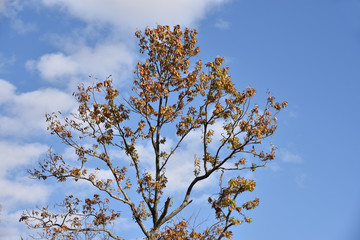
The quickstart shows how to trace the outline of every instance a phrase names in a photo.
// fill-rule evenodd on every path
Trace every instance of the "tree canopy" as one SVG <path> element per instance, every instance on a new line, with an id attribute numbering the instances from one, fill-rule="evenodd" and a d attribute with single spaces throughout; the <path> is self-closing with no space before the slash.
<path id="1" fill-rule="evenodd" d="M 197 31 L 178 26 L 172 27 L 158 25 L 155 29 L 146 28 L 144 32 L 138 31 L 134 34 L 138 38 L 140 53 L 145 54 L 145 61 L 137 63 L 131 98 L 124 98 L 114 86 L 110 77 L 90 86 L 80 85 L 74 94 L 78 103 L 78 110 L 68 117 L 58 113 L 46 114 L 49 131 L 61 139 L 64 144 L 74 149 L 78 161 L 71 161 L 50 149 L 46 158 L 40 162 L 38 167 L 29 171 L 32 177 L 44 180 L 54 178 L 61 182 L 69 180 L 88 182 L 96 192 L 84 200 L 74 195 L 66 196 L 56 209 L 51 209 L 47 206 L 24 212 L 20 220 L 25 222 L 30 228 L 38 229 L 39 236 L 48 239 L 76 239 L 80 238 L 125 239 L 121 232 L 116 230 L 117 221 L 126 208 L 140 229 L 138 238 L 150 239 L 220 239 L 232 237 L 232 227 L 252 220 L 246 213 L 259 205 L 259 199 L 248 200 L 242 198 L 244 192 L 252 192 L 256 185 L 255 181 L 246 179 L 243 173 L 262 167 L 275 158 L 275 146 L 264 140 L 274 134 L 277 126 L 277 113 L 283 108 L 287 106 L 287 102 L 276 102 L 274 97 L 269 94 L 263 107 L 249 103 L 256 92 L 254 88 L 249 87 L 242 91 L 237 90 L 229 74 L 229 68 L 223 66 L 224 58 L 217 57 L 204 65 L 201 60 L 193 61 L 200 52 L 196 39 Z M 186 189 L 181 194 L 181 199 L 174 201 L 174 196 L 165 192 L 168 184 L 167 167 L 192 132 L 198 132 L 202 148 L 192 159 L 194 163 L 193 174 Z M 190 226 L 188 219 L 178 217 L 184 209 L 191 208 L 194 195 L 194 187 L 214 175 L 218 183 L 217 191 L 209 187 L 208 197 L 209 209 L 213 209 L 213 218 L 206 227 L 196 228 Z M 143 159 L 138 146 L 146 142 L 151 144 L 153 159 Z M 215 139 L 213 126 L 221 123 L 221 139 Z M 126 157 L 120 159 L 114 156 L 114 149 L 125 153 Z M 169 137 L 173 140 L 170 148 L 164 147 Z M 177 159 L 178 168 L 182 168 L 182 163 Z"/>

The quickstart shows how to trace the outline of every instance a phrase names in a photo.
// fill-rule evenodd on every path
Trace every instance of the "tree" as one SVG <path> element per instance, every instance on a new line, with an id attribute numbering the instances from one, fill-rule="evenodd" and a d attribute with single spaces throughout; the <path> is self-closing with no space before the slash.
<path id="1" fill-rule="evenodd" d="M 87 87 L 80 85 L 74 94 L 79 105 L 76 113 L 69 117 L 59 117 L 60 113 L 47 114 L 48 129 L 62 140 L 64 144 L 74 149 L 78 158 L 77 164 L 67 160 L 61 155 L 50 150 L 46 158 L 40 163 L 38 168 L 29 171 L 32 177 L 45 180 L 54 178 L 61 182 L 68 180 L 89 182 L 98 192 L 83 201 L 73 195 L 67 196 L 57 211 L 45 207 L 23 213 L 20 220 L 25 222 L 30 228 L 41 229 L 41 237 L 48 239 L 69 239 L 84 238 L 123 239 L 120 234 L 110 227 L 120 216 L 120 210 L 129 209 L 135 221 L 146 239 L 213 239 L 232 238 L 231 227 L 251 220 L 245 212 L 258 206 L 259 198 L 241 203 L 240 198 L 245 191 L 253 192 L 256 183 L 239 175 L 241 171 L 253 171 L 264 166 L 275 157 L 275 148 L 272 144 L 269 152 L 262 151 L 265 139 L 273 135 L 276 129 L 276 114 L 288 104 L 274 101 L 274 97 L 269 95 L 262 111 L 257 104 L 250 108 L 250 101 L 256 91 L 249 87 L 242 92 L 237 91 L 228 74 L 228 67 L 222 67 L 224 59 L 219 57 L 205 64 L 205 71 L 201 61 L 191 62 L 200 52 L 196 38 L 197 30 L 182 29 L 177 25 L 172 30 L 167 26 L 158 26 L 154 29 L 146 28 L 144 32 L 137 31 L 135 35 L 139 40 L 140 53 L 146 54 L 146 61 L 137 63 L 136 78 L 133 83 L 133 95 L 129 99 L 119 98 L 119 91 L 115 89 L 110 78 Z M 194 159 L 193 177 L 179 202 L 175 205 L 172 196 L 163 196 L 167 186 L 166 168 L 186 138 L 194 131 L 201 133 L 202 149 Z M 209 208 L 214 209 L 214 220 L 211 225 L 201 229 L 191 228 L 187 220 L 175 217 L 186 208 L 191 206 L 194 187 L 214 174 L 219 181 L 219 192 L 209 192 Z M 150 141 L 154 155 L 152 169 L 146 169 L 137 149 L 138 144 Z M 221 141 L 213 142 L 214 131 L 212 127 L 216 123 L 222 123 Z M 116 161 L 110 151 L 115 148 L 125 152 L 128 158 Z M 170 150 L 165 150 L 164 146 L 170 132 L 175 140 Z M 105 180 L 97 175 L 104 169 L 111 173 Z M 94 163 L 98 166 L 94 171 L 91 167 Z"/>

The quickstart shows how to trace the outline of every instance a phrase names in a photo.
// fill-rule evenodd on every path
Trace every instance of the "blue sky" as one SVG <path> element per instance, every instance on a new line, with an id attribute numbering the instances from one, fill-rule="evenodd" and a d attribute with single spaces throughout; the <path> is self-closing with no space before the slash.
<path id="1" fill-rule="evenodd" d="M 268 168 L 260 170 L 251 176 L 257 181 L 256 195 L 261 199 L 260 207 L 249 213 L 253 218 L 253 222 L 234 229 L 235 239 L 245 239 L 296 240 L 300 239 L 355 240 L 360 239 L 360 158 L 357 152 L 360 142 L 358 138 L 360 132 L 358 127 L 360 95 L 360 0 L 202 0 L 158 0 L 108 1 L 92 0 L 0 0 L 0 203 L 2 207 L 0 218 L 0 239 L 18 239 L 20 234 L 25 235 L 26 231 L 18 221 L 19 215 L 24 209 L 55 202 L 59 193 L 88 188 L 71 184 L 61 186 L 27 179 L 26 169 L 35 165 L 44 155 L 50 145 L 70 158 L 73 154 L 67 149 L 62 149 L 57 140 L 46 132 L 44 113 L 60 110 L 70 113 L 76 105 L 71 95 L 79 82 L 89 82 L 88 74 L 101 79 L 111 74 L 120 90 L 125 94 L 134 78 L 132 72 L 139 58 L 134 31 L 156 23 L 197 27 L 199 34 L 200 58 L 205 62 L 217 56 L 225 57 L 232 79 L 240 89 L 249 85 L 257 89 L 259 105 L 265 97 L 267 88 L 279 99 L 288 101 L 289 107 L 280 114 L 277 134 L 271 139 L 278 148 L 277 158 Z M 172 172 L 173 180 L 181 181 L 185 169 Z M 131 223 L 124 216 L 122 225 L 131 232 L 135 231 Z M 145 155 L 147 150 L 145 145 L 142 150 Z M 129 234 L 129 239 L 136 236 Z"/>

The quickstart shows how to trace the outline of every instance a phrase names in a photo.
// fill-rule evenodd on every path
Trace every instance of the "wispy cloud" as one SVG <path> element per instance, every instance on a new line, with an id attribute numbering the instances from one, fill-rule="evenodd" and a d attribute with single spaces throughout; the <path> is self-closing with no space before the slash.
<path id="1" fill-rule="evenodd" d="M 288 149 L 280 148 L 278 152 L 280 158 L 283 162 L 292 163 L 302 163 L 303 161 L 302 157 L 301 156 L 290 151 Z"/>
<path id="2" fill-rule="evenodd" d="M 6 10 L 5 9 L 7 2 L 6 0 L 0 0 L 0 13 L 2 13 Z"/>
<path id="3" fill-rule="evenodd" d="M 69 111 L 74 105 L 74 100 L 70 95 L 58 90 L 49 88 L 21 93 L 18 93 L 15 86 L 7 80 L 0 79 L 0 105 L 1 109 L 0 118 L 0 187 L 1 191 L 0 198 L 0 204 L 2 208 L 0 230 L 0 239 L 18 239 L 20 233 L 23 232 L 23 225 L 19 226 L 18 221 L 21 211 L 19 206 L 27 206 L 46 202 L 51 192 L 51 188 L 41 183 L 34 181 L 29 181 L 26 170 L 30 166 L 34 165 L 47 150 L 47 145 L 39 143 L 26 143 L 25 138 L 38 136 L 45 132 L 45 125 L 44 116 L 45 112 L 51 112 L 55 109 Z"/>
<path id="4" fill-rule="evenodd" d="M 47 149 L 46 145 L 38 143 L 22 143 L 3 140 L 0 143 L 0 162 L 1 166 L 0 171 L 0 190 L 1 188 L 0 201 L 1 210 L 0 215 L 0 239 L 7 239 L 11 240 L 19 239 L 20 234 L 25 231 L 25 225 L 21 224 L 17 224 L 22 211 L 22 207 L 31 206 L 38 204 L 42 204 L 46 203 L 52 191 L 51 187 L 35 181 L 29 181 L 27 175 L 26 168 L 30 168 L 35 165 L 41 156 L 46 153 Z"/>
<path id="5" fill-rule="evenodd" d="M 307 174 L 305 173 L 301 173 L 299 174 L 295 177 L 295 181 L 298 186 L 302 188 L 305 187 L 305 182 L 307 178 Z"/>
<path id="6" fill-rule="evenodd" d="M 16 87 L 14 85 L 7 81 L 0 79 L 0 105 L 10 101 L 14 99 Z"/>
<path id="7" fill-rule="evenodd" d="M 4 176 L 8 174 L 15 175 L 10 171 L 20 166 L 29 164 L 36 160 L 42 154 L 47 151 L 47 147 L 44 145 L 36 143 L 28 144 L 22 144 L 6 141 L 0 141 L 0 157 L 1 163 L 0 176 Z"/>
<path id="8" fill-rule="evenodd" d="M 74 29 L 65 36 L 47 39 L 59 47 L 58 51 L 44 54 L 37 59 L 27 60 L 26 67 L 30 70 L 34 70 L 39 73 L 42 78 L 53 83 L 65 83 L 70 88 L 76 87 L 79 82 L 84 80 L 89 74 L 99 78 L 104 78 L 109 75 L 113 76 L 115 81 L 124 82 L 124 79 L 131 79 L 130 76 L 133 72 L 137 55 L 131 48 L 131 44 L 127 42 L 137 28 L 142 29 L 148 25 L 163 24 L 174 25 L 178 24 L 189 27 L 194 26 L 200 19 L 204 18 L 206 13 L 212 8 L 221 5 L 229 0 L 200 0 L 196 1 L 188 0 L 175 0 L 170 3 L 165 0 L 155 0 L 151 1 L 143 0 L 135 0 L 131 1 L 119 0 L 110 0 L 105 3 L 100 0 L 80 0 L 74 1 L 64 0 L 42 0 L 43 6 L 50 8 L 56 8 L 71 16 L 81 20 L 85 22 L 87 26 L 83 29 Z M 111 38 L 98 33 L 108 27 Z M 89 38 L 96 44 L 92 45 L 87 44 Z M 84 33 L 79 36 L 78 32 Z"/>
<path id="9" fill-rule="evenodd" d="M 35 24 L 30 22 L 25 22 L 22 20 L 18 18 L 14 18 L 13 20 L 12 18 L 11 24 L 15 31 L 20 34 L 25 34 L 36 30 L 37 28 Z"/>
<path id="10" fill-rule="evenodd" d="M 49 88 L 22 93 L 16 93 L 16 87 L 8 81 L 2 80 L 0 78 L 0 107 L 2 104 L 2 111 L 0 114 L 0 136 L 15 137 L 19 137 L 23 138 L 30 135 L 32 136 L 44 133 L 46 129 L 45 117 L 45 113 L 50 113 L 57 110 L 67 112 L 71 110 L 75 105 L 75 100 L 71 95 L 56 89 Z"/>
<path id="11" fill-rule="evenodd" d="M 14 8 L 19 4 L 15 3 L 18 1 L 3 0 L 0 0 L 0 14 L 4 16 L 8 16 L 10 14 L 14 11 Z"/>
<path id="12" fill-rule="evenodd" d="M 110 24 L 122 30 L 130 30 L 131 32 L 136 28 L 142 28 L 148 25 L 152 25 L 157 23 L 173 25 L 178 24 L 189 26 L 193 25 L 205 16 L 206 12 L 212 8 L 220 5 L 228 0 L 199 0 L 195 1 L 189 0 L 174 0 L 170 2 L 166 0 L 154 0 L 150 1 L 146 0 L 134 0 L 130 1 L 122 0 L 111 0 L 106 2 L 106 4 L 101 0 L 79 0 L 75 1 L 69 0 L 42 0 L 44 5 L 50 7 L 60 7 L 73 16 L 78 18 L 90 24 Z"/>
<path id="13" fill-rule="evenodd" d="M 90 74 L 100 78 L 104 78 L 109 75 L 114 75 L 120 78 L 123 78 L 133 72 L 135 64 L 135 54 L 130 51 L 124 44 L 118 43 L 106 43 L 100 43 L 92 48 L 88 46 L 84 45 L 77 46 L 76 50 L 67 53 L 61 52 L 46 54 L 42 56 L 37 60 L 30 60 L 26 63 L 26 67 L 31 70 L 35 70 L 39 72 L 41 77 L 46 80 L 51 82 L 68 81 L 68 84 L 74 89 L 77 84 L 76 79 L 81 78 Z"/>
<path id="14" fill-rule="evenodd" d="M 25 230 L 25 225 L 21 225 L 17 223 L 21 215 L 21 211 L 17 211 L 12 213 L 10 213 L 4 208 L 3 208 L 1 213 L 0 214 L 0 239 L 13 240 L 18 240 L 20 236 Z"/>
<path id="15" fill-rule="evenodd" d="M 276 162 L 272 162 L 268 165 L 266 166 L 270 167 L 268 168 L 275 172 L 282 170 L 281 169 L 280 165 Z"/>
<path id="16" fill-rule="evenodd" d="M 6 66 L 13 64 L 15 61 L 15 57 L 14 55 L 10 57 L 5 57 L 0 51 L 0 72 L 4 72 L 6 68 Z"/>
<path id="17" fill-rule="evenodd" d="M 297 118 L 297 113 L 293 111 L 290 111 L 289 114 L 288 114 L 290 118 Z"/>
<path id="18" fill-rule="evenodd" d="M 21 205 L 42 203 L 46 202 L 51 192 L 50 188 L 46 185 L 35 182 L 29 182 L 27 177 L 26 168 L 34 164 L 38 161 L 40 156 L 44 154 L 47 150 L 47 146 L 39 143 L 26 144 L 7 141 L 0 141 L 0 162 L 1 166 L 0 173 L 0 186 L 1 192 L 0 199 L 0 203 L 2 207 L 2 218 L 5 214 L 7 220 L 11 223 L 8 215 L 14 214 L 13 211 L 18 208 L 19 204 Z"/>
<path id="19" fill-rule="evenodd" d="M 23 9 L 25 4 L 26 6 L 26 1 L 14 0 L 0 0 L 0 17 L 2 16 L 7 18 L 10 20 L 10 24 L 13 29 L 19 34 L 25 34 L 32 31 L 36 30 L 36 25 L 33 23 L 29 22 L 25 22 L 20 18 L 19 14 Z"/>
<path id="20" fill-rule="evenodd" d="M 216 23 L 215 22 L 215 27 L 216 27 L 222 30 L 225 30 L 230 28 L 230 22 L 226 21 L 222 19 L 218 19 Z"/>

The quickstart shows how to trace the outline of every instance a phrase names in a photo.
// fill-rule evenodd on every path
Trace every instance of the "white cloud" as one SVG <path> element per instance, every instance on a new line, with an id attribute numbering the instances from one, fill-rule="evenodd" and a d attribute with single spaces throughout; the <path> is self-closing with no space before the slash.
<path id="1" fill-rule="evenodd" d="M 49 88 L 19 94 L 15 92 L 15 86 L 8 82 L 0 79 L 0 107 L 2 103 L 4 110 L 0 115 L 0 136 L 6 136 L 23 137 L 31 135 L 38 135 L 44 132 L 46 128 L 45 117 L 45 113 L 50 113 L 56 111 L 69 112 L 75 105 L 75 101 L 72 96 L 59 90 Z"/>
<path id="2" fill-rule="evenodd" d="M 27 181 L 12 180 L 0 179 L 0 187 L 2 190 L 1 202 L 6 206 L 12 208 L 10 207 L 16 206 L 20 203 L 34 203 L 45 202 L 48 197 L 50 192 L 48 187 L 42 184 L 36 183 L 35 182 L 31 183 Z"/>
<path id="3" fill-rule="evenodd" d="M 22 230 L 24 230 L 25 226 L 24 224 L 19 224 L 19 222 L 18 221 L 21 215 L 21 211 L 18 211 L 14 213 L 8 213 L 4 208 L 3 210 L 0 214 L 0 239 L 13 240 L 18 240 L 20 235 L 22 232 Z M 19 229 L 22 227 L 23 229 Z"/>
<path id="4" fill-rule="evenodd" d="M 194 171 L 195 167 L 194 162 L 194 157 L 201 158 L 202 156 L 202 137 L 201 139 L 202 131 L 198 130 L 190 133 L 184 140 L 178 149 L 170 159 L 166 167 L 166 175 L 168 178 L 167 189 L 164 191 L 168 193 L 181 192 L 187 188 L 191 182 L 195 178 Z M 211 185 L 212 182 L 216 182 L 216 178 L 214 174 L 207 179 L 206 179 L 197 183 L 194 190 L 200 190 Z M 220 135 L 222 123 L 217 123 L 210 127 L 215 130 L 214 139 L 214 145 L 221 137 Z M 175 140 L 168 138 L 163 149 L 168 152 L 176 144 Z M 147 154 L 149 157 L 154 156 L 150 149 Z M 146 152 L 143 150 L 139 150 L 139 152 Z M 148 148 L 152 147 L 149 143 Z M 214 149 L 212 145 L 209 147 Z"/>
<path id="5" fill-rule="evenodd" d="M 129 80 L 135 68 L 135 60 L 136 56 L 132 50 L 127 43 L 137 28 L 142 29 L 146 26 L 153 26 L 157 23 L 162 24 L 174 25 L 179 24 L 183 26 L 194 26 L 198 21 L 204 17 L 207 11 L 228 1 L 229 0 L 199 0 L 195 1 L 189 0 L 155 0 L 151 1 L 145 0 L 134 0 L 130 1 L 120 0 L 109 0 L 105 2 L 100 0 L 41 0 L 44 6 L 52 8 L 60 9 L 74 17 L 86 22 L 88 26 L 83 29 L 74 29 L 70 32 L 75 36 L 70 37 L 66 36 L 60 36 L 61 40 L 54 38 L 51 41 L 56 45 L 60 45 L 60 51 L 42 55 L 37 59 L 29 60 L 26 64 L 28 69 L 38 71 L 41 77 L 46 80 L 52 82 L 66 81 L 67 86 L 71 89 L 75 88 L 80 81 L 84 81 L 89 74 L 101 79 L 111 75 L 113 76 L 115 81 L 119 81 L 124 82 L 123 79 Z M 99 34 L 101 31 L 111 25 L 108 35 Z M 95 46 L 89 46 L 86 42 L 90 39 L 95 40 Z M 80 31 L 82 35 L 78 33 Z"/>
<path id="6" fill-rule="evenodd" d="M 66 161 L 74 162 L 75 163 L 78 159 L 78 157 L 75 152 L 74 148 L 70 147 L 66 147 L 63 152 L 62 155 L 65 160 L 66 158 Z"/>
<path id="7" fill-rule="evenodd" d="M 199 206 L 203 206 L 208 204 L 208 200 L 211 195 L 211 193 L 207 193 L 209 194 L 202 194 L 198 196 L 192 197 L 193 203 L 199 205 Z"/>
<path id="8" fill-rule="evenodd" d="M 289 151 L 289 150 L 281 148 L 278 152 L 279 152 L 279 156 L 282 161 L 290 163 L 299 163 L 303 162 L 303 161 L 302 157 Z"/>
<path id="9" fill-rule="evenodd" d="M 59 7 L 67 11 L 72 15 L 89 23 L 96 24 L 102 23 L 114 25 L 120 29 L 133 31 L 136 28 L 142 28 L 148 25 L 152 25 L 156 23 L 163 24 L 174 25 L 179 24 L 187 26 L 191 26 L 198 21 L 203 18 L 208 10 L 221 4 L 228 0 L 199 0 L 195 1 L 191 0 L 134 0 L 130 1 L 122 0 L 109 0 L 105 2 L 101 0 L 79 0 L 75 1 L 71 0 L 41 0 L 45 5 L 51 7 Z"/>
<path id="10" fill-rule="evenodd" d="M 104 169 L 88 168 L 88 175 L 91 175 L 89 174 L 94 173 L 95 175 L 97 180 L 101 180 L 114 179 L 113 173 L 108 169 L 106 170 Z"/>
<path id="11" fill-rule="evenodd" d="M 0 105 L 6 102 L 12 100 L 15 95 L 15 93 L 16 87 L 10 83 L 2 79 L 0 79 Z"/>
<path id="12" fill-rule="evenodd" d="M 168 179 L 167 186 L 165 190 L 165 194 L 182 193 L 189 185 L 195 177 L 194 172 L 194 157 L 201 158 L 203 153 L 202 132 L 199 128 L 198 130 L 189 133 L 180 146 L 170 159 L 166 166 L 166 175 Z M 136 148 L 139 154 L 139 159 L 145 164 L 151 174 L 154 172 L 154 152 L 151 144 L 149 141 L 147 144 L 137 145 Z M 224 132 L 223 126 L 224 122 L 220 120 L 208 128 L 214 130 L 214 134 L 212 138 L 212 142 L 209 146 L 209 151 L 216 151 L 219 146 L 222 135 Z M 217 186 L 219 175 L 213 174 L 209 178 L 197 183 L 194 189 L 194 192 L 199 192 L 206 188 L 208 189 Z M 167 138 L 165 145 L 163 145 L 161 150 L 169 152 L 171 148 L 175 146 L 176 142 L 175 139 Z M 244 173 L 246 177 L 252 178 L 252 172 Z"/>
<path id="13" fill-rule="evenodd" d="M 215 27 L 220 28 L 218 29 L 224 30 L 229 29 L 230 25 L 230 23 L 229 22 L 222 19 L 218 19 L 216 23 L 215 22 Z"/>
<path id="14" fill-rule="evenodd" d="M 193 150 L 187 148 L 180 151 L 176 154 L 170 159 L 166 169 L 166 175 L 168 178 L 168 182 L 167 186 L 166 191 L 173 192 L 181 191 L 186 189 L 194 178 L 195 178 L 194 173 L 194 154 L 195 154 Z"/>
<path id="15" fill-rule="evenodd" d="M 52 54 L 48 54 L 44 55 L 37 61 L 32 60 L 27 62 L 26 65 L 29 68 L 33 68 L 38 69 L 41 75 L 43 79 L 54 80 L 59 77 L 63 77 L 69 75 L 76 74 L 74 73 L 78 70 L 76 68 L 78 64 L 77 62 L 72 60 L 71 57 L 66 56 L 65 57 L 63 53 L 54 53 Z"/>
<path id="16" fill-rule="evenodd" d="M 46 152 L 47 148 L 46 146 L 38 143 L 28 144 L 21 144 L 10 142 L 0 141 L 0 162 L 1 160 L 0 176 L 5 176 L 6 172 L 14 169 L 19 166 L 26 165 L 32 162 L 36 159 L 42 154 Z"/>
<path id="17" fill-rule="evenodd" d="M 0 141 L 0 162 L 1 166 L 0 171 L 0 187 L 1 191 L 0 198 L 1 211 L 0 220 L 0 239 L 18 239 L 19 235 L 24 229 L 25 225 L 19 225 L 18 221 L 22 211 L 18 206 L 31 205 L 46 202 L 51 192 L 51 189 L 43 184 L 29 179 L 25 168 L 35 164 L 39 159 L 47 150 L 47 146 L 39 143 L 26 144 L 7 141 Z"/>
<path id="18" fill-rule="evenodd" d="M 126 75 L 133 71 L 135 66 L 134 63 L 135 56 L 123 43 L 100 43 L 93 48 L 83 45 L 77 46 L 73 52 L 66 54 L 60 52 L 56 53 L 46 54 L 42 56 L 37 60 L 31 60 L 26 63 L 28 69 L 40 71 L 39 72 L 42 78 L 49 81 L 54 82 L 68 79 L 72 85 L 75 85 L 71 81 L 77 78 L 81 78 L 85 76 L 92 75 L 103 78 L 107 77 L 108 75 L 123 76 L 122 74 Z"/>
<path id="19" fill-rule="evenodd" d="M 27 144 L 22 144 L 5 141 L 0 141 L 0 161 L 1 165 L 0 174 L 0 190 L 1 188 L 0 202 L 4 207 L 9 208 L 19 203 L 34 203 L 46 200 L 49 193 L 48 189 L 44 185 L 33 182 L 29 182 L 26 171 L 24 169 L 25 166 L 33 165 L 38 161 L 40 156 L 44 154 L 47 150 L 47 146 L 39 143 Z"/>
<path id="20" fill-rule="evenodd" d="M 114 221 L 116 222 L 116 226 L 118 226 L 123 230 L 137 229 L 138 225 L 135 222 L 128 218 L 122 217 L 119 218 Z"/>
<path id="21" fill-rule="evenodd" d="M 157 23 L 161 24 L 193 26 L 204 17 L 208 10 L 225 2 L 227 0 L 166 0 L 134 0 L 130 1 L 120 0 L 103 1 L 99 0 L 41 0 L 45 5 L 63 9 L 75 17 L 85 21 L 90 25 L 99 26 L 111 25 L 120 36 L 124 31 L 133 33 L 136 27 L 140 28 Z M 41 77 L 51 82 L 62 81 L 69 78 L 69 85 L 75 86 L 77 81 L 90 74 L 100 77 L 106 76 L 110 74 L 122 76 L 132 72 L 135 66 L 135 54 L 123 43 L 116 42 L 107 38 L 94 37 L 95 46 L 90 46 L 85 44 L 89 38 L 88 33 L 83 40 L 69 48 L 65 45 L 74 40 L 69 38 L 59 50 L 45 54 L 36 59 L 28 61 L 26 65 L 28 68 L 39 72 Z M 17 239 L 20 232 L 18 222 L 21 211 L 17 211 L 20 205 L 28 203 L 32 204 L 43 201 L 47 201 L 51 188 L 34 181 L 28 181 L 24 174 L 25 167 L 33 164 L 48 149 L 45 145 L 37 143 L 31 144 L 23 144 L 11 142 L 7 141 L 0 141 L 0 187 L 1 191 L 0 202 L 4 207 L 2 216 L 6 218 L 8 222 L 0 225 L 0 239 Z M 0 136 L 9 139 L 9 136 L 24 138 L 44 133 L 45 127 L 44 114 L 59 110 L 63 112 L 70 111 L 74 106 L 74 99 L 68 94 L 59 90 L 50 88 L 22 93 L 16 92 L 16 87 L 9 82 L 0 79 Z M 193 155 L 198 149 L 192 148 L 190 143 L 185 149 L 175 156 L 168 168 L 171 182 L 170 188 L 175 191 L 180 189 L 193 178 Z M 0 15 L 10 19 L 11 26 L 19 33 L 25 33 L 36 30 L 36 26 L 21 19 L 18 14 L 26 1 L 10 0 L 0 0 Z M 104 171 L 100 173 L 101 177 L 107 177 L 109 172 Z M 179 162 L 183 166 L 179 172 Z M 123 40 L 128 37 L 118 37 Z M 12 212 L 15 206 L 17 212 Z"/>

